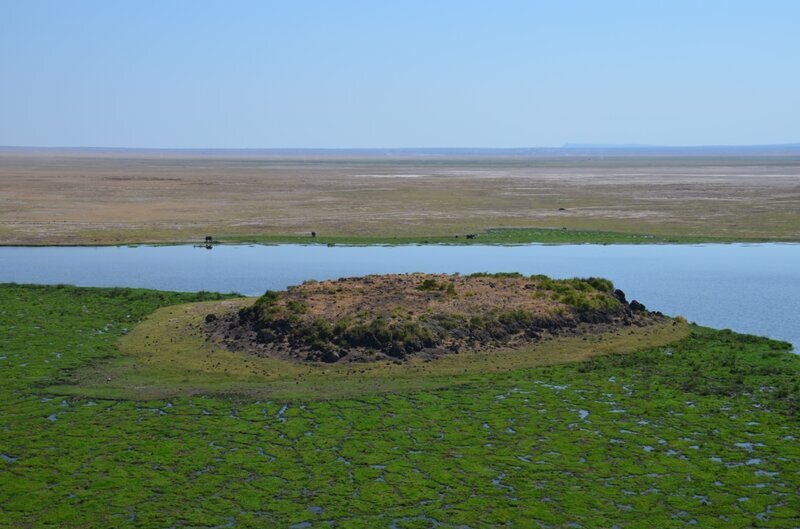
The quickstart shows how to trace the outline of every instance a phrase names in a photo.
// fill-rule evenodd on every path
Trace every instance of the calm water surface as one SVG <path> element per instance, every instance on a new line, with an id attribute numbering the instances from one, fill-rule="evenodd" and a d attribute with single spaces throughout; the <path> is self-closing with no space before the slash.
<path id="1" fill-rule="evenodd" d="M 526 274 L 542 273 L 556 278 L 595 276 L 610 278 L 633 299 L 638 299 L 652 309 L 675 315 L 680 314 L 695 322 L 709 326 L 774 337 L 792 342 L 800 351 L 800 244 L 736 244 L 732 245 L 583 245 L 339 247 L 291 245 L 267 246 L 220 246 L 210 250 L 188 246 L 148 247 L 0 247 L 0 282 L 142 287 L 183 291 L 206 290 L 258 295 L 269 289 L 281 289 L 308 279 L 323 279 L 378 273 L 403 272 L 443 272 L 516 271 Z"/>

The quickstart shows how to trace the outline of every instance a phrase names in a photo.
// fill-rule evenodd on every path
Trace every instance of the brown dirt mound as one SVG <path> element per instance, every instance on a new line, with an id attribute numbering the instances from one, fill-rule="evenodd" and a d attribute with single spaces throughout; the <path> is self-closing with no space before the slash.
<path id="1" fill-rule="evenodd" d="M 629 325 L 645 325 L 665 320 L 661 314 L 648 312 L 637 301 L 627 302 L 623 293 L 606 280 L 599 278 L 555 280 L 542 276 L 524 277 L 518 274 L 479 274 L 471 276 L 416 274 L 374 276 L 305 283 L 282 292 L 269 291 L 251 306 L 230 314 L 206 316 L 206 328 L 212 339 L 231 349 L 292 360 L 319 362 L 390 360 L 400 361 L 415 356 L 429 357 L 469 350 L 517 347 L 555 336 L 603 332 Z"/>

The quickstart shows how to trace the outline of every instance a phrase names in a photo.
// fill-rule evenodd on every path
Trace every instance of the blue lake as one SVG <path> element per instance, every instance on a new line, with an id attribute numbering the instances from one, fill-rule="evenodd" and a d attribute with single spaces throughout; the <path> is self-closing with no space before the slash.
<path id="1" fill-rule="evenodd" d="M 609 278 L 632 299 L 638 299 L 651 309 L 685 317 L 702 325 L 773 337 L 791 342 L 800 351 L 800 244 L 733 244 L 727 245 L 581 245 L 471 246 L 410 246 L 330 247 L 313 245 L 241 246 L 219 246 L 211 250 L 189 246 L 91 247 L 0 247 L 0 282 L 140 287 L 184 291 L 205 290 L 259 295 L 268 289 L 279 289 L 308 280 L 382 273 L 419 272 L 468 273 L 483 271 L 517 271 L 527 275 L 540 273 L 559 278 L 597 276 Z"/>

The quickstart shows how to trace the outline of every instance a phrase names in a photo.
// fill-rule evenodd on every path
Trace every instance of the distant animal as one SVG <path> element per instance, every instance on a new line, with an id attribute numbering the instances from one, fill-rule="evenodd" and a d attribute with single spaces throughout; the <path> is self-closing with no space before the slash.
<path id="1" fill-rule="evenodd" d="M 311 232 L 311 237 L 314 238 L 316 237 L 316 232 L 314 231 Z"/>
<path id="2" fill-rule="evenodd" d="M 213 240 L 212 236 L 208 235 L 205 238 L 205 242 L 206 244 L 210 244 L 214 241 Z"/>
<path id="3" fill-rule="evenodd" d="M 562 207 L 558 208 L 558 211 L 564 211 L 567 209 L 565 208 Z"/>
<path id="4" fill-rule="evenodd" d="M 468 239 L 475 239 L 477 236 L 477 234 L 467 234 L 466 237 Z"/>

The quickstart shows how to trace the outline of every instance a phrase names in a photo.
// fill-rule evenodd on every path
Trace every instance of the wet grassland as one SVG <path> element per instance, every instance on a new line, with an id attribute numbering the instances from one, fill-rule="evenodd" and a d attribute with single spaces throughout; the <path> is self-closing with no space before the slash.
<path id="1" fill-rule="evenodd" d="M 794 527 L 800 525 L 800 360 L 785 343 L 673 322 L 620 329 L 590 336 L 564 336 L 514 350 L 496 350 L 396 362 L 305 363 L 226 350 L 207 337 L 204 317 L 226 303 L 232 311 L 253 305 L 254 300 L 209 294 L 185 294 L 140 290 L 2 285 L 0 299 L 0 527 L 475 527 L 496 526 L 553 527 Z"/>

